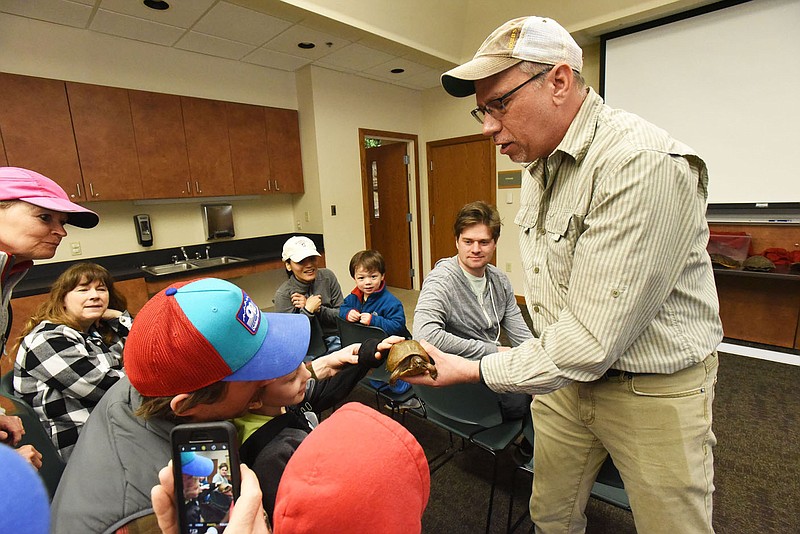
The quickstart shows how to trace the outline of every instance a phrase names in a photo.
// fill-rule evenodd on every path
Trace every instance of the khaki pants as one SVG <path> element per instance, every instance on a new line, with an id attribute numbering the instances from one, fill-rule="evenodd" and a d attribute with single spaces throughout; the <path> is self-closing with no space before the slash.
<path id="1" fill-rule="evenodd" d="M 622 375 L 589 383 L 574 383 L 551 394 L 535 396 L 532 410 L 534 425 L 534 477 L 530 511 L 538 533 L 576 533 L 586 531 L 586 517 L 584 512 L 594 480 L 607 455 L 611 455 L 623 479 L 633 512 L 638 533 L 712 533 L 713 453 L 716 439 L 712 431 L 712 405 L 718 365 L 717 354 L 713 353 L 702 362 L 671 375 Z"/>

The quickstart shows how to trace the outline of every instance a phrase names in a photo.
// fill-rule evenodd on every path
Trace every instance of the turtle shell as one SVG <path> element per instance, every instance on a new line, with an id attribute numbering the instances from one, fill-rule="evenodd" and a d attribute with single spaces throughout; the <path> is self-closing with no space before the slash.
<path id="1" fill-rule="evenodd" d="M 435 381 L 438 373 L 434 365 L 429 356 L 422 346 L 416 340 L 406 340 L 392 345 L 386 361 L 386 370 L 391 373 L 389 380 L 390 384 L 394 385 L 399 378 L 423 374 L 427 371 Z"/>
<path id="2" fill-rule="evenodd" d="M 775 270 L 775 264 L 770 260 L 764 256 L 760 255 L 755 255 L 747 258 L 743 264 L 743 270 L 753 271 L 770 272 Z"/>
<path id="3" fill-rule="evenodd" d="M 712 253 L 710 255 L 713 267 L 720 267 L 730 269 L 738 269 L 742 267 L 742 263 L 728 256 L 721 254 Z"/>

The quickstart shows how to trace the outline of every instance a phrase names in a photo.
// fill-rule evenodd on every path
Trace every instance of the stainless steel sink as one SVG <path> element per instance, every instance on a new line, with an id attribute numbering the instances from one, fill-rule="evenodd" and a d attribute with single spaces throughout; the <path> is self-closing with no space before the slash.
<path id="1" fill-rule="evenodd" d="M 189 260 L 189 263 L 199 268 L 204 268 L 218 266 L 247 261 L 247 259 L 239 257 L 229 256 L 219 256 L 221 257 L 216 257 L 200 259 L 195 259 Z"/>
<path id="2" fill-rule="evenodd" d="M 151 266 L 141 266 L 142 270 L 154 276 L 162 276 L 196 270 L 248 261 L 246 258 L 230 256 L 222 256 L 218 257 L 195 259 L 173 263 Z"/>
<path id="3" fill-rule="evenodd" d="M 186 262 L 179 262 L 179 263 L 150 266 L 142 266 L 141 269 L 146 272 L 156 276 L 172 274 L 183 272 L 196 269 L 198 267 Z"/>

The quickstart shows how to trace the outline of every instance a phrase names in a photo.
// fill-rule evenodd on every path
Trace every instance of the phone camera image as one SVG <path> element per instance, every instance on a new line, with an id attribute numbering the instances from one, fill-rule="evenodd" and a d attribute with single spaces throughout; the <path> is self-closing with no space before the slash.
<path id="1" fill-rule="evenodd" d="M 183 505 L 179 507 L 186 530 L 190 534 L 216 534 L 224 532 L 227 525 L 234 497 L 230 466 L 231 461 L 227 443 L 214 443 L 194 444 L 181 444 L 179 448 L 180 453 L 182 488 L 180 499 Z"/>

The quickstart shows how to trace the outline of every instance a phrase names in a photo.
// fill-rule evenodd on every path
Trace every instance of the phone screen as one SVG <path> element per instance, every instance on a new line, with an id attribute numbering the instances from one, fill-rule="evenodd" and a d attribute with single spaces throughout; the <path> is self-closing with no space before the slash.
<path id="1" fill-rule="evenodd" d="M 207 443 L 178 443 L 177 447 L 181 461 L 180 469 L 182 484 L 176 484 L 179 488 L 179 513 L 183 515 L 182 522 L 188 534 L 216 534 L 224 532 L 229 520 L 230 511 L 234 499 L 233 480 L 231 470 L 231 457 L 228 442 L 214 442 Z"/>

